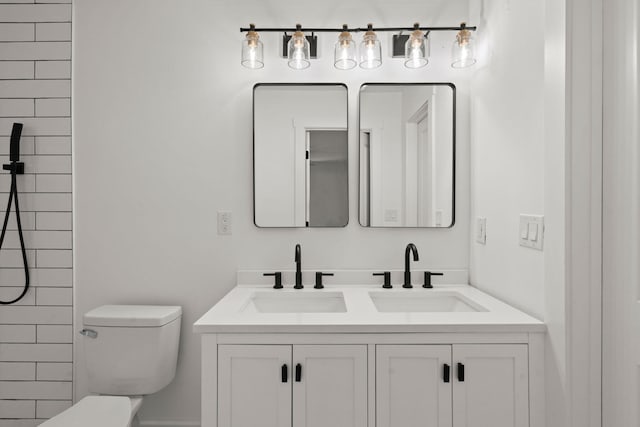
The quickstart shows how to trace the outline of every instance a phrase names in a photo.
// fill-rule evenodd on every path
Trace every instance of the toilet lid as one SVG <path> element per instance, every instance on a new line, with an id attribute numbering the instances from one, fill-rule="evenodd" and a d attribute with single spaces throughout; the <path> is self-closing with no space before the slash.
<path id="1" fill-rule="evenodd" d="M 128 427 L 131 416 L 131 402 L 129 398 L 124 396 L 87 396 L 68 409 L 40 425 L 42 427 L 84 427 L 88 426 L 95 427 Z"/>

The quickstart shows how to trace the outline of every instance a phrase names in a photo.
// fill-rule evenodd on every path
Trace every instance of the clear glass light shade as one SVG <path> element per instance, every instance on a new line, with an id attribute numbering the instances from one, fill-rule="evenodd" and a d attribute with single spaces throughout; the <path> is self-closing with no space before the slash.
<path id="1" fill-rule="evenodd" d="M 360 67 L 364 69 L 374 69 L 382 65 L 381 44 L 373 32 L 368 31 L 366 32 L 360 45 Z"/>
<path id="2" fill-rule="evenodd" d="M 463 68 L 471 66 L 476 63 L 475 48 L 475 41 L 471 35 L 471 31 L 462 29 L 457 35 L 452 47 L 452 61 L 451 66 L 454 68 Z"/>
<path id="3" fill-rule="evenodd" d="M 288 42 L 288 66 L 297 70 L 308 68 L 310 65 L 310 46 L 303 32 L 299 31 L 296 31 Z"/>
<path id="4" fill-rule="evenodd" d="M 256 69 L 263 68 L 264 64 L 263 53 L 263 43 L 259 39 L 257 32 L 249 31 L 245 39 L 242 43 L 242 51 L 241 64 L 245 67 L 252 69 Z"/>
<path id="5" fill-rule="evenodd" d="M 357 64 L 356 45 L 352 38 L 351 34 L 347 32 L 340 33 L 339 39 L 335 46 L 334 59 L 334 65 L 337 69 L 346 70 L 354 68 Z"/>
<path id="6" fill-rule="evenodd" d="M 421 30 L 417 30 L 412 32 L 409 38 L 405 44 L 405 67 L 414 69 L 423 67 L 427 65 L 430 53 L 430 49 L 429 40 Z"/>

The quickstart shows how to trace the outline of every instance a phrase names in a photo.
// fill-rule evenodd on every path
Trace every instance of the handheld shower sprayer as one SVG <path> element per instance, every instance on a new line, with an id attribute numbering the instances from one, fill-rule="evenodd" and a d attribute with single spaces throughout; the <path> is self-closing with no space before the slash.
<path id="1" fill-rule="evenodd" d="M 19 123 L 14 123 L 12 129 L 10 141 L 10 162 L 19 162 L 19 143 L 23 127 L 23 124 Z"/>
<path id="2" fill-rule="evenodd" d="M 24 163 L 19 161 L 19 143 L 21 136 L 23 127 L 23 123 L 13 123 L 10 141 L 10 163 L 3 165 L 2 169 L 10 172 L 11 176 L 10 192 L 3 225 L 0 235 L 0 249 L 2 248 L 7 228 L 12 202 L 15 202 L 15 209 L 17 226 L 23 261 L 25 277 L 25 284 L 22 293 L 15 299 L 8 301 L 0 301 L 0 305 L 6 305 L 15 303 L 22 299 L 27 293 L 29 289 L 29 272 L 26 252 L 21 223 L 18 199 L 17 181 L 16 178 L 18 174 L 24 174 Z"/>

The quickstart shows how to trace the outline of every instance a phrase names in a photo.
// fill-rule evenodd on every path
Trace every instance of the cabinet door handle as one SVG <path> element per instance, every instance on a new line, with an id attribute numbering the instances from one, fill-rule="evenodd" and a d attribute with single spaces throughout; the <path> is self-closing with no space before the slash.
<path id="1" fill-rule="evenodd" d="M 443 371 L 443 380 L 445 383 L 449 383 L 450 381 L 450 367 L 448 364 L 444 364 Z"/>
<path id="2" fill-rule="evenodd" d="M 457 366 L 457 371 L 458 381 L 463 382 L 464 382 L 465 378 L 465 369 L 464 364 L 460 363 L 458 363 Z"/>
<path id="3" fill-rule="evenodd" d="M 283 364 L 281 368 L 281 379 L 282 383 L 286 383 L 288 380 L 288 368 L 287 364 Z"/>
<path id="4" fill-rule="evenodd" d="M 301 382 L 302 367 L 300 363 L 296 364 L 295 373 L 295 381 L 297 382 Z"/>

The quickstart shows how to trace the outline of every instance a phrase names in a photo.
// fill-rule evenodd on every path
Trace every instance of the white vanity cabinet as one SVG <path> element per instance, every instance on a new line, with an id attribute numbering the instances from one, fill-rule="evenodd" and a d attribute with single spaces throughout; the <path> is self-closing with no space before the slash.
<path id="1" fill-rule="evenodd" d="M 527 345 L 516 344 L 490 345 L 453 345 L 453 362 L 456 373 L 452 375 L 453 389 L 453 427 L 529 427 L 529 381 Z M 464 367 L 464 381 L 459 380 L 458 364 Z"/>
<path id="2" fill-rule="evenodd" d="M 452 427 L 529 427 L 528 348 L 526 344 L 457 344 L 453 345 L 376 345 L 376 427 L 415 426 Z"/>
<path id="3" fill-rule="evenodd" d="M 428 290 L 391 289 L 383 292 L 378 286 L 358 285 L 354 275 L 353 285 L 336 285 L 327 289 L 273 290 L 268 286 L 238 285 L 194 324 L 194 331 L 200 334 L 202 347 L 201 396 L 201 427 L 545 427 L 544 345 L 546 329 L 543 323 L 467 285 L 442 286 Z M 239 275 L 239 282 L 265 280 L 261 273 Z"/>
<path id="4" fill-rule="evenodd" d="M 291 364 L 291 346 L 283 345 L 221 345 L 218 349 L 218 425 L 223 426 L 246 427 L 258 426 L 271 427 L 291 427 L 291 382 L 288 368 Z M 283 366 L 286 372 L 283 379 Z M 216 402 L 207 402 L 209 406 Z"/>
<path id="5" fill-rule="evenodd" d="M 367 345 L 219 345 L 218 350 L 218 426 L 223 427 L 319 427 L 332 426 L 367 427 Z"/>
<path id="6" fill-rule="evenodd" d="M 437 427 L 544 427 L 543 333 L 294 333 L 202 334 L 202 427 Z"/>
<path id="7" fill-rule="evenodd" d="M 376 427 L 394 427 L 398 426 L 409 427 L 451 427 L 452 423 L 451 345 L 377 345 L 376 353 Z M 444 378 L 446 366 L 449 366 L 448 379 Z"/>

